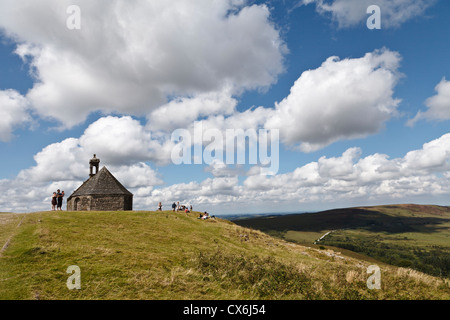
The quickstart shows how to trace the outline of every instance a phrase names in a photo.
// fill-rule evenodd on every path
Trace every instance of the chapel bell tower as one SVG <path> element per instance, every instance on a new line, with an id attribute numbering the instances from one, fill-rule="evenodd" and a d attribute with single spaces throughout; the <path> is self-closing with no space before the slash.
<path id="1" fill-rule="evenodd" d="M 100 159 L 96 158 L 96 154 L 95 153 L 93 157 L 90 161 L 90 172 L 89 176 L 91 177 L 95 176 L 98 172 L 99 171 L 99 167 Z M 95 173 L 93 173 L 93 169 L 95 166 Z"/>

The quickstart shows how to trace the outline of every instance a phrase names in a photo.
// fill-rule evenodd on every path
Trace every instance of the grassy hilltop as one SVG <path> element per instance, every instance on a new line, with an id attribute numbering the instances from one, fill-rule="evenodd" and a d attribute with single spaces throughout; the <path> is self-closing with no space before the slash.
<path id="1" fill-rule="evenodd" d="M 262 232 L 242 227 L 222 219 L 204 221 L 197 219 L 198 213 L 148 212 L 64 212 L 40 212 L 23 215 L 13 214 L 0 214 L 0 246 L 6 244 L 0 253 L 0 299 L 193 299 L 421 299 L 450 299 L 450 290 L 448 281 L 409 269 L 393 267 L 379 262 L 382 274 L 381 290 L 368 290 L 366 283 L 368 278 L 367 267 L 374 262 L 347 256 L 333 250 L 322 250 L 288 242 L 270 236 Z M 81 290 L 69 290 L 66 285 L 69 275 L 65 272 L 71 265 L 77 265 L 81 271 Z"/>

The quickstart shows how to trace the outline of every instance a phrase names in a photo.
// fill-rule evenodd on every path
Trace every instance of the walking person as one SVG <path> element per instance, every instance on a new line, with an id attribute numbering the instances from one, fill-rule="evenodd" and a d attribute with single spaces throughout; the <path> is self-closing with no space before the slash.
<path id="1" fill-rule="evenodd" d="M 177 206 L 175 202 L 172 204 L 173 213 L 174 211 L 175 213 L 175 210 Z"/>

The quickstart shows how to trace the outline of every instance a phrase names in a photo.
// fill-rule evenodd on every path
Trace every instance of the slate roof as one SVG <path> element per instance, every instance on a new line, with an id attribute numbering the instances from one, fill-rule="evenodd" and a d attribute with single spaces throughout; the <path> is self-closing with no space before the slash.
<path id="1" fill-rule="evenodd" d="M 128 195 L 132 196 L 132 194 L 110 173 L 106 167 L 103 167 L 98 173 L 91 177 L 87 180 L 76 190 L 73 193 L 68 199 L 78 196 L 93 195 Z"/>

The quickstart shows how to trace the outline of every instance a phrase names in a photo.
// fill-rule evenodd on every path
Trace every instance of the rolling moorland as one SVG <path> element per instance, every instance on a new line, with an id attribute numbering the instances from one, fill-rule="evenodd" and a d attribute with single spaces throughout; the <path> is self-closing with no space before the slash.
<path id="1" fill-rule="evenodd" d="M 58 300 L 63 299 L 100 300 L 123 299 L 181 300 L 303 300 L 332 299 L 336 300 L 381 299 L 450 299 L 450 284 L 448 279 L 429 275 L 409 268 L 392 266 L 381 262 L 377 262 L 381 270 L 381 289 L 369 289 L 367 268 L 374 263 L 365 256 L 348 255 L 342 251 L 294 243 L 268 235 L 260 231 L 243 227 L 224 219 L 199 220 L 196 212 L 188 214 L 168 211 L 156 212 L 57 212 L 53 211 L 24 214 L 0 213 L 0 299 L 13 300 Z M 67 281 L 71 274 L 66 273 L 68 266 L 79 266 L 81 278 L 81 289 L 68 290 Z M 305 235 L 312 238 L 311 232 L 323 232 L 319 227 Z M 291 238 L 300 235 L 292 232 Z M 429 217 L 439 219 L 443 216 Z"/>
<path id="2" fill-rule="evenodd" d="M 414 269 L 434 276 L 450 278 L 450 207 L 405 204 L 396 205 L 338 209 L 315 213 L 299 214 L 242 219 L 234 222 L 240 225 L 261 230 L 272 235 L 286 240 L 305 245 L 312 245 L 319 248 L 339 248 L 350 255 L 362 257 L 353 253 L 363 254 L 369 259 L 373 259 L 396 266 Z"/>

